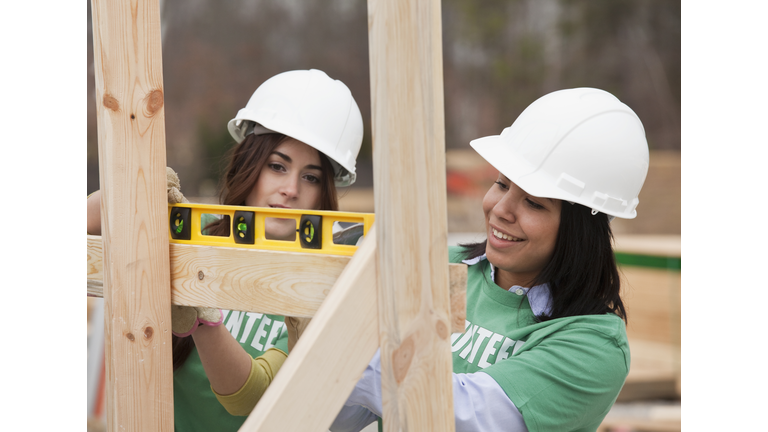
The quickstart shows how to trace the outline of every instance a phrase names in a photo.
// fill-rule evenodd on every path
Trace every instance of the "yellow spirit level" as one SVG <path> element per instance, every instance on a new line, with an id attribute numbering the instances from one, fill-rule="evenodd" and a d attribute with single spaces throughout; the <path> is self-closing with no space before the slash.
<path id="1" fill-rule="evenodd" d="M 238 206 L 192 204 L 169 204 L 169 235 L 171 243 L 259 249 L 266 250 L 298 252 L 313 252 L 326 254 L 350 256 L 356 252 L 358 239 L 367 234 L 374 221 L 374 214 L 362 213 L 267 208 Z M 294 240 L 272 240 L 265 237 L 265 223 L 267 218 L 292 219 L 296 222 L 297 234 Z M 229 228 L 228 236 L 207 234 L 206 226 L 221 219 Z"/>

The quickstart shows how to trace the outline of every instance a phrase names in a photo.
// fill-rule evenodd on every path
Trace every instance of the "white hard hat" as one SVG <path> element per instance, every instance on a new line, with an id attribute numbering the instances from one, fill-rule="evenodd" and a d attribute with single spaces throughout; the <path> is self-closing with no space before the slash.
<path id="1" fill-rule="evenodd" d="M 355 167 L 363 136 L 363 122 L 360 110 L 346 85 L 340 81 L 332 79 L 325 73 L 318 69 L 289 71 L 273 76 L 258 87 L 247 103 L 228 124 L 229 132 L 238 143 L 242 142 L 249 133 L 262 134 L 276 132 L 283 134 L 302 142 L 318 150 L 330 159 L 334 169 L 334 178 L 336 186 L 347 186 L 353 184 L 356 178 Z"/>
<path id="2" fill-rule="evenodd" d="M 540 197 L 560 199 L 586 206 L 596 212 L 627 219 L 635 218 L 638 196 L 647 174 L 649 163 L 649 152 L 644 130 L 640 119 L 630 108 L 608 92 L 592 88 L 576 88 L 552 92 L 538 99 L 523 111 L 514 123 L 499 135 L 475 139 L 469 144 L 486 160 L 514 183 L 529 194 Z"/>

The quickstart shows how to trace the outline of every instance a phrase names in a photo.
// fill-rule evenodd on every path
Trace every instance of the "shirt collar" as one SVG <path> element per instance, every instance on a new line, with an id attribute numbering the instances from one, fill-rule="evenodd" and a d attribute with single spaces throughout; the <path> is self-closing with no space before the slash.
<path id="1" fill-rule="evenodd" d="M 509 288 L 508 291 L 520 295 L 527 294 L 532 313 L 537 316 L 550 314 L 551 308 L 551 296 L 548 284 L 545 283 L 531 288 L 527 288 L 515 285 Z M 482 255 L 474 258 L 463 260 L 462 262 L 468 265 L 474 265 L 483 260 L 487 260 L 486 253 Z M 495 267 L 489 264 L 491 280 L 495 280 Z"/>

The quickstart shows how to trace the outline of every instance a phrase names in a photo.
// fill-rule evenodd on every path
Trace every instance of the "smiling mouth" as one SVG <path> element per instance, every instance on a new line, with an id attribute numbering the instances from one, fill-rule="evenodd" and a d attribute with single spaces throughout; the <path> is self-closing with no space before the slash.
<path id="1" fill-rule="evenodd" d="M 524 240 L 522 239 L 505 234 L 498 231 L 493 228 L 491 228 L 493 234 L 496 238 L 505 240 L 509 241 L 518 242 L 520 242 Z"/>

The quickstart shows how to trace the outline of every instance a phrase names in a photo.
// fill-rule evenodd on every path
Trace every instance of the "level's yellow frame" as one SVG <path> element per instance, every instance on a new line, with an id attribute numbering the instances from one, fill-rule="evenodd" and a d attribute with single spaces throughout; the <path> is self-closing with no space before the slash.
<path id="1" fill-rule="evenodd" d="M 284 209 L 240 206 L 182 203 L 168 205 L 169 221 L 172 216 L 172 208 L 191 208 L 190 225 L 191 240 L 185 240 L 175 239 L 171 236 L 169 224 L 169 243 L 209 246 L 219 246 L 276 251 L 318 253 L 331 255 L 352 256 L 357 249 L 356 245 L 335 244 L 332 239 L 333 235 L 332 230 L 334 222 L 362 223 L 364 227 L 364 236 L 367 235 L 373 224 L 375 217 L 374 213 L 362 213 L 331 211 Z M 269 240 L 265 238 L 264 224 L 267 218 L 295 219 L 297 228 L 302 215 L 315 215 L 323 217 L 322 232 L 322 249 L 309 249 L 301 246 L 298 234 L 294 241 Z M 254 223 L 256 230 L 253 244 L 236 243 L 231 228 L 229 236 L 215 236 L 202 234 L 201 215 L 206 214 L 229 216 L 232 221 L 236 211 L 248 211 L 256 213 Z"/>

